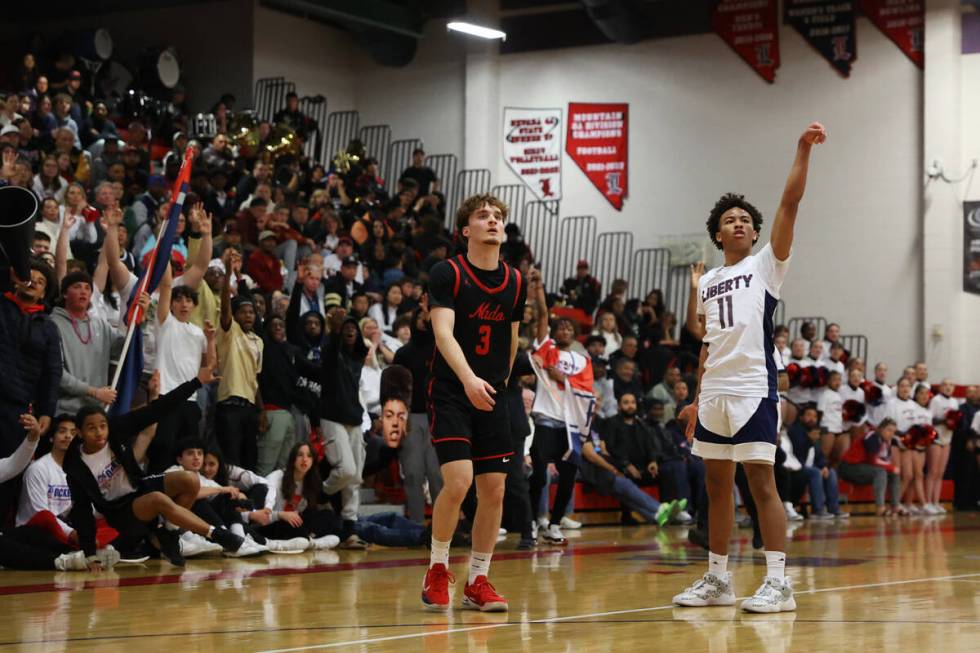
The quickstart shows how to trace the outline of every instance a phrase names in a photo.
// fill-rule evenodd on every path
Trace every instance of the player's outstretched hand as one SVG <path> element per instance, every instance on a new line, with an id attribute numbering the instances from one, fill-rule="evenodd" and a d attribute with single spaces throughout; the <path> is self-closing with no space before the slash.
<path id="1" fill-rule="evenodd" d="M 472 379 L 464 384 L 464 390 L 469 400 L 478 410 L 487 411 L 492 411 L 495 401 L 492 395 L 496 395 L 496 390 L 488 383 L 479 377 L 473 376 Z"/>
<path id="2" fill-rule="evenodd" d="M 827 137 L 827 133 L 825 128 L 820 122 L 812 122 L 804 132 L 800 139 L 811 145 L 818 145 L 824 143 Z"/>

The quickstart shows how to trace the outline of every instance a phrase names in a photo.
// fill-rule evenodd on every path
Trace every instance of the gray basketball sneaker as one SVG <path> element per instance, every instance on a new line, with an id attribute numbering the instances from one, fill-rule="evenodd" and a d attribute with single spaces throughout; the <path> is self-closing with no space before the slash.
<path id="1" fill-rule="evenodd" d="M 740 606 L 743 611 L 755 613 L 768 613 L 789 612 L 797 610 L 793 594 L 791 580 L 787 578 L 781 580 L 771 577 L 766 577 L 763 583 L 752 597 L 745 600 Z"/>
<path id="2" fill-rule="evenodd" d="M 686 607 L 729 606 L 734 605 L 736 600 L 735 593 L 733 588 L 731 571 L 720 576 L 707 572 L 691 586 L 672 598 L 676 605 Z"/>

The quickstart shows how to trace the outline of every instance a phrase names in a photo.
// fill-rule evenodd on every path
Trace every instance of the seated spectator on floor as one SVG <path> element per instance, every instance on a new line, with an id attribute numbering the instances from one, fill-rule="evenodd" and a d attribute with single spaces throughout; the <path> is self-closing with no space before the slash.
<path id="1" fill-rule="evenodd" d="M 583 481 L 593 486 L 600 494 L 614 496 L 621 502 L 626 510 L 638 513 L 646 522 L 663 526 L 668 522 L 676 504 L 670 503 L 661 503 L 639 488 L 635 482 L 623 473 L 608 450 L 606 443 L 599 431 L 593 429 L 589 436 L 582 436 L 582 455 L 578 461 L 579 474 Z"/>
<path id="2" fill-rule="evenodd" d="M 892 449 L 897 433 L 895 420 L 886 416 L 878 424 L 875 430 L 867 433 L 864 438 L 855 440 L 843 457 L 839 469 L 841 478 L 855 485 L 872 485 L 877 516 L 898 513 L 900 503 L 902 482 L 900 472 L 892 455 Z M 891 508 L 885 509 L 886 489 L 890 492 Z"/>
<path id="3" fill-rule="evenodd" d="M 691 503 L 692 497 L 687 465 L 683 451 L 662 425 L 666 422 L 661 415 L 654 418 L 649 410 L 645 421 L 656 443 L 659 452 L 657 460 L 658 464 L 657 480 L 660 490 L 660 498 L 664 501 L 677 501 L 679 510 L 671 517 L 674 523 L 689 524 L 694 520 L 686 509 Z"/>
<path id="4" fill-rule="evenodd" d="M 213 368 L 202 368 L 197 377 L 157 400 L 159 387 L 151 383 L 149 405 L 112 418 L 99 406 L 84 406 L 75 418 L 81 434 L 67 450 L 63 464 L 72 497 L 71 522 L 78 531 L 78 538 L 82 549 L 91 561 L 96 554 L 96 527 L 93 508 L 106 518 L 107 523 L 123 536 L 150 537 L 151 541 L 172 564 L 183 566 L 177 531 L 156 526 L 160 515 L 177 528 L 184 528 L 220 544 L 227 551 L 237 551 L 245 540 L 227 531 L 212 527 L 191 512 L 190 507 L 206 491 L 201 489 L 197 476 L 184 472 L 145 477 L 140 466 L 145 460 L 146 451 L 160 417 L 172 410 L 204 384 L 214 381 Z"/>
<path id="5" fill-rule="evenodd" d="M 848 514 L 840 511 L 838 500 L 838 480 L 836 472 L 828 463 L 820 445 L 822 430 L 818 423 L 818 409 L 808 405 L 801 412 L 796 422 L 789 427 L 789 434 L 795 458 L 803 463 L 807 477 L 812 511 L 811 518 L 821 520 L 836 517 L 843 517 Z"/>
<path id="6" fill-rule="evenodd" d="M 78 535 L 74 528 L 67 522 L 72 506 L 71 496 L 66 475 L 62 467 L 65 454 L 77 432 L 74 415 L 60 414 L 52 421 L 50 438 L 51 446 L 50 452 L 31 463 L 24 472 L 19 503 L 16 516 L 16 527 L 28 525 L 37 514 L 45 511 L 51 514 L 69 545 L 78 546 Z"/>

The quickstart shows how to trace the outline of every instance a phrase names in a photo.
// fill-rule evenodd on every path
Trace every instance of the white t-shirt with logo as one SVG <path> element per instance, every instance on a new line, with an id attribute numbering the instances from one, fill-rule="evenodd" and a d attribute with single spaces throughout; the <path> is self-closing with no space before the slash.
<path id="1" fill-rule="evenodd" d="M 774 359 L 773 316 L 789 261 L 777 261 L 769 243 L 756 254 L 748 256 L 735 265 L 716 268 L 703 275 L 699 282 L 697 313 L 705 316 L 706 333 L 703 342 L 709 347 L 699 396 L 703 400 L 723 395 L 777 399 L 777 367 Z"/>
<path id="2" fill-rule="evenodd" d="M 41 511 L 48 511 L 54 514 L 66 535 L 75 530 L 62 520 L 72 509 L 72 499 L 65 472 L 50 453 L 33 462 L 23 474 L 23 489 L 21 493 L 16 518 L 16 526 L 23 526 Z"/>
<path id="3" fill-rule="evenodd" d="M 163 324 L 158 325 L 156 336 L 156 367 L 160 372 L 160 394 L 166 394 L 182 384 L 196 377 L 201 366 L 202 354 L 206 353 L 207 343 L 203 330 L 191 322 L 180 322 L 175 316 L 169 315 Z M 196 401 L 196 392 L 189 397 L 189 401 Z"/>
<path id="4" fill-rule="evenodd" d="M 817 409 L 821 414 L 820 426 L 825 429 L 829 433 L 837 434 L 843 432 L 843 400 L 840 393 L 829 388 L 823 388 L 822 392 L 817 402 Z"/>
<path id="5" fill-rule="evenodd" d="M 110 447 L 106 445 L 102 450 L 93 454 L 87 454 L 82 450 L 81 455 L 83 461 L 91 471 L 99 486 L 101 493 L 106 500 L 111 501 L 126 495 L 135 491 L 121 463 L 113 458 Z"/>
<path id="6" fill-rule="evenodd" d="M 882 417 L 888 417 L 895 420 L 897 433 L 901 435 L 905 434 L 911 427 L 922 423 L 922 407 L 910 399 L 902 400 L 896 396 L 889 401 L 885 413 Z"/>

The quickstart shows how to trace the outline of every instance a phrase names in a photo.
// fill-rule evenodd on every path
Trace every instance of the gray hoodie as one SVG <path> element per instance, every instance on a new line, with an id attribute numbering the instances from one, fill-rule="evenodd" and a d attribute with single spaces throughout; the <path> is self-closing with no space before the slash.
<path id="1" fill-rule="evenodd" d="M 69 313 L 62 307 L 55 307 L 50 318 L 58 330 L 61 337 L 62 354 L 64 369 L 61 380 L 56 414 L 65 413 L 74 414 L 84 405 L 97 405 L 98 401 L 88 395 L 89 389 L 108 386 L 108 373 L 111 347 L 117 336 L 108 321 L 101 317 L 94 317 L 90 315 L 83 320 L 77 320 L 74 327 Z M 83 344 L 80 336 L 88 340 L 87 344 Z"/>

